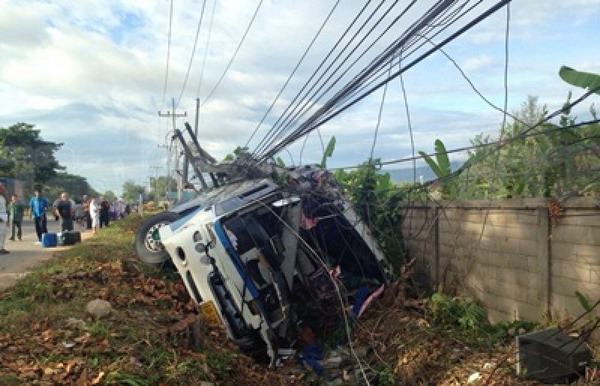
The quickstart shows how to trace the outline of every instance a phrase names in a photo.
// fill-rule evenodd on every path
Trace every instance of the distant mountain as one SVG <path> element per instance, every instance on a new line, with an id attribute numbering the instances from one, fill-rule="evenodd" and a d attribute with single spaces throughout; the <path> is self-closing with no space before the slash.
<path id="1" fill-rule="evenodd" d="M 393 183 L 408 182 L 413 182 L 414 178 L 413 169 L 411 168 L 405 168 L 401 169 L 383 170 L 382 172 L 386 172 L 390 174 L 390 177 Z M 432 172 L 429 166 L 421 166 L 416 168 L 417 181 L 420 181 L 420 176 L 423 176 L 423 180 L 424 182 L 436 179 L 436 175 Z M 452 161 L 451 164 L 452 170 L 455 170 L 461 166 L 464 163 L 460 161 Z"/>

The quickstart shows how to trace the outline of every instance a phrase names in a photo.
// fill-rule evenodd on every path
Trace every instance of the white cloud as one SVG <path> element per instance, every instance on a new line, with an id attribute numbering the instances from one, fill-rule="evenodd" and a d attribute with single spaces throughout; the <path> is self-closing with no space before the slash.
<path id="1" fill-rule="evenodd" d="M 462 68 L 466 71 L 472 72 L 484 70 L 490 67 L 494 64 L 494 60 L 491 56 L 487 55 L 480 55 L 468 58 L 463 62 Z"/>

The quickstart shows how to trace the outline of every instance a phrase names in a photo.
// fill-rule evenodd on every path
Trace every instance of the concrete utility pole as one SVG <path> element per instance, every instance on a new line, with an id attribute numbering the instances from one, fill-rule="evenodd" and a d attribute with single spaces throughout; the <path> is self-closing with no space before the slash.
<path id="1" fill-rule="evenodd" d="M 189 164 L 190 160 L 188 159 L 187 154 L 184 154 L 183 178 L 183 182 L 186 186 L 187 185 L 189 181 Z M 195 121 L 194 132 L 197 138 L 198 130 L 199 113 L 200 103 L 200 99 L 196 97 L 196 110 Z"/>
<path id="2" fill-rule="evenodd" d="M 175 140 L 174 147 L 174 166 L 175 176 L 177 183 L 177 198 L 179 202 L 182 197 L 182 186 L 183 188 L 182 177 L 179 168 L 179 157 L 178 144 Z M 158 111 L 158 115 L 161 117 L 172 117 L 172 129 L 174 133 L 176 129 L 176 117 L 187 117 L 187 112 L 180 113 L 176 113 L 175 109 L 175 105 L 174 98 L 172 98 L 172 110 L 165 113 Z"/>

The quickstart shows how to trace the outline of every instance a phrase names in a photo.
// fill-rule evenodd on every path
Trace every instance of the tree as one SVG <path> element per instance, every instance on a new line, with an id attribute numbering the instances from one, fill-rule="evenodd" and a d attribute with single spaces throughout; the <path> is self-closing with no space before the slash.
<path id="1" fill-rule="evenodd" d="M 232 161 L 236 160 L 243 161 L 247 161 L 252 160 L 252 156 L 247 147 L 241 147 L 239 146 L 234 149 L 233 153 L 231 153 L 227 154 L 223 160 L 224 161 Z"/>
<path id="2" fill-rule="evenodd" d="M 40 131 L 34 129 L 35 125 L 24 123 L 18 123 L 6 128 L 0 128 L 0 173 L 8 177 L 17 178 L 25 181 L 31 186 L 37 183 L 45 183 L 57 175 L 57 172 L 64 169 L 55 157 L 55 152 L 61 148 L 62 144 L 43 140 L 40 135 Z"/>
<path id="3" fill-rule="evenodd" d="M 113 191 L 109 190 L 105 192 L 104 192 L 103 196 L 104 196 L 106 200 L 110 202 L 114 202 L 117 200 L 117 196 L 116 195 Z"/>
<path id="4" fill-rule="evenodd" d="M 71 174 L 64 172 L 59 172 L 43 186 L 46 194 L 50 198 L 58 198 L 62 192 L 67 192 L 70 196 L 72 198 L 76 200 L 81 200 L 84 195 L 98 195 L 85 178 L 80 176 Z"/>
<path id="5" fill-rule="evenodd" d="M 577 119 L 569 115 L 569 110 L 565 109 L 557 124 L 548 122 L 537 125 L 547 115 L 546 105 L 539 105 L 537 97 L 530 97 L 521 106 L 520 110 L 514 113 L 516 119 L 500 130 L 501 138 L 507 144 L 482 147 L 470 153 L 471 157 L 477 158 L 472 167 L 460 177 L 461 185 L 474 187 L 469 198 L 524 197 L 541 197 L 562 196 L 568 194 L 597 194 L 599 186 L 595 185 L 597 173 L 600 168 L 600 125 L 592 124 L 574 128 Z M 491 142 L 488 136 L 479 135 L 471 141 L 473 145 L 484 145 Z M 592 105 L 590 111 L 591 115 L 597 117 Z M 523 136 L 536 133 L 544 135 Z M 535 129 L 530 128 L 536 125 Z"/>
<path id="6" fill-rule="evenodd" d="M 166 198 L 166 193 L 169 188 L 173 189 L 177 186 L 177 182 L 173 177 L 167 176 L 160 176 L 157 178 L 150 178 L 150 185 L 152 189 L 152 200 L 157 201 Z"/>
<path id="7" fill-rule="evenodd" d="M 145 186 L 135 184 L 135 182 L 131 180 L 128 180 L 123 183 L 122 189 L 123 191 L 123 197 L 126 202 L 135 202 L 139 200 L 139 195 L 145 192 Z"/>

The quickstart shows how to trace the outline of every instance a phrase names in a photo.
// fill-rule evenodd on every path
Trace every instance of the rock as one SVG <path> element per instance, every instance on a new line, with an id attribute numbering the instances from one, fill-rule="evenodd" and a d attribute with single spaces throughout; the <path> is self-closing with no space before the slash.
<path id="1" fill-rule="evenodd" d="M 100 299 L 96 299 L 87 303 L 86 308 L 87 312 L 97 319 L 102 318 L 107 316 L 111 313 L 112 307 L 110 303 L 104 300 Z"/>
<path id="2" fill-rule="evenodd" d="M 478 372 L 476 372 L 472 374 L 468 377 L 467 384 L 471 384 L 476 382 L 482 378 L 480 373 Z"/>

